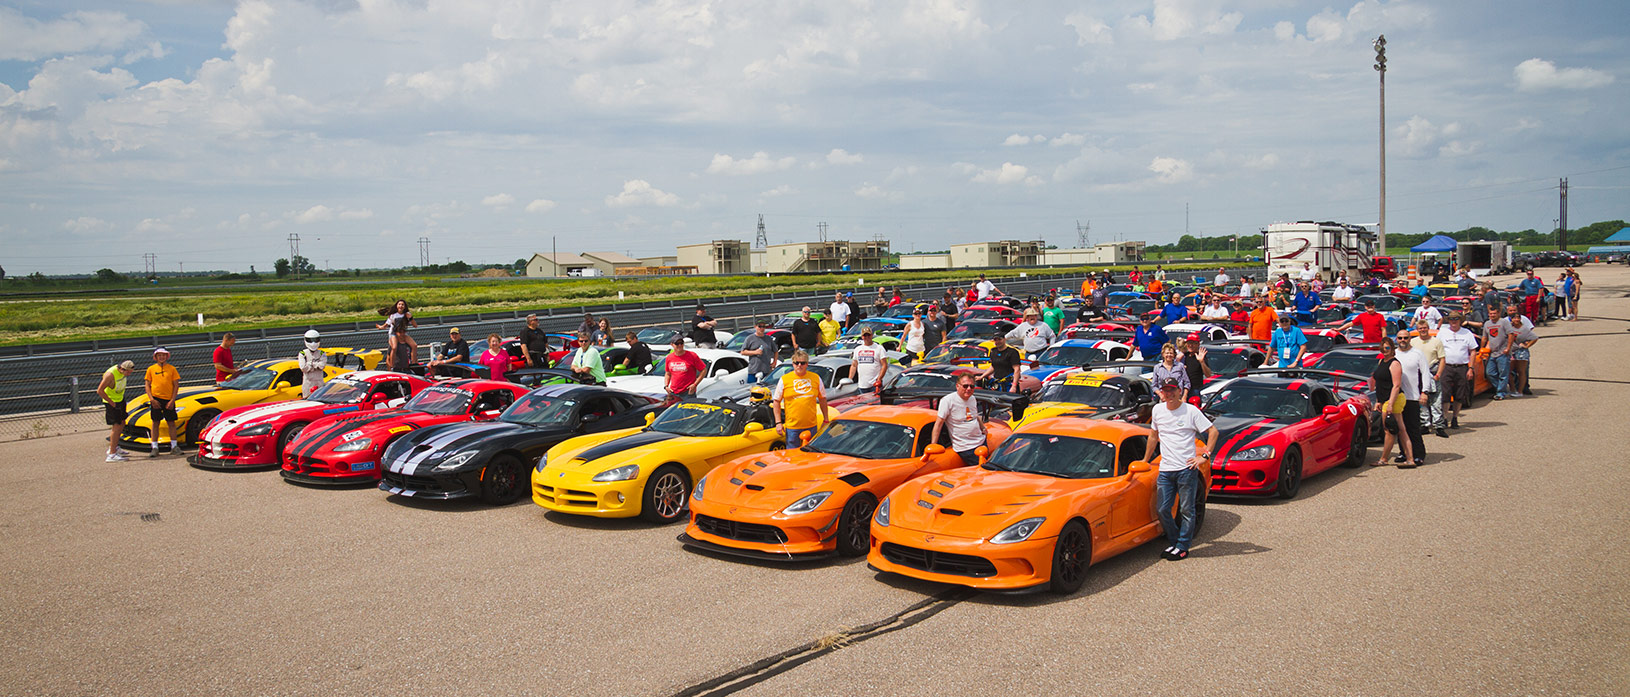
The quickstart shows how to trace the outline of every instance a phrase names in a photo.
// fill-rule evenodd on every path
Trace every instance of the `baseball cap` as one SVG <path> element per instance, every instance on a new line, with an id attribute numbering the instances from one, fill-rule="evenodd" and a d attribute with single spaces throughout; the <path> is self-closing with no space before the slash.
<path id="1" fill-rule="evenodd" d="M 670 343 L 674 345 L 684 345 L 684 336 L 676 334 L 673 338 Z"/>
<path id="2" fill-rule="evenodd" d="M 770 326 L 769 320 L 764 319 L 758 319 L 755 323 L 755 327 L 766 328 Z"/>
<path id="3" fill-rule="evenodd" d="M 125 360 L 118 365 L 119 368 L 126 371 L 133 371 L 135 368 L 135 363 L 131 360 Z"/>
<path id="4" fill-rule="evenodd" d="M 154 349 L 153 353 L 155 356 L 161 353 L 168 355 L 170 352 L 167 348 L 163 347 L 158 347 Z"/>
<path id="5" fill-rule="evenodd" d="M 1186 341 L 1190 341 L 1197 342 L 1201 340 L 1200 334 L 1196 333 L 1189 333 L 1185 338 Z"/>
<path id="6" fill-rule="evenodd" d="M 459 328 L 458 327 L 454 327 L 449 330 L 450 335 L 451 334 L 459 334 L 461 333 Z"/>
<path id="7" fill-rule="evenodd" d="M 1157 381 L 1157 385 L 1158 389 L 1165 389 L 1169 387 L 1181 387 L 1181 383 L 1174 377 L 1166 377 Z"/>

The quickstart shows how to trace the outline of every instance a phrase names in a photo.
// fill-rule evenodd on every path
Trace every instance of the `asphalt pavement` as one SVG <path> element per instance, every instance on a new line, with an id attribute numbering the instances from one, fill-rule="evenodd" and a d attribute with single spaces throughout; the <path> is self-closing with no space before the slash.
<path id="1" fill-rule="evenodd" d="M 273 472 L 217 473 L 191 469 L 175 456 L 103 464 L 99 433 L 0 444 L 0 469 L 10 489 L 0 521 L 0 694 L 261 695 L 441 694 L 628 695 L 710 694 L 719 685 L 743 695 L 1202 694 L 1335 695 L 1630 695 L 1630 556 L 1617 534 L 1630 525 L 1630 459 L 1622 445 L 1630 428 L 1630 267 L 1585 266 L 1587 319 L 1543 327 L 1534 360 L 1534 398 L 1478 402 L 1448 439 L 1429 437 L 1426 467 L 1339 469 L 1311 478 L 1295 501 L 1213 503 L 1193 556 L 1182 562 L 1160 561 L 1155 543 L 1092 568 L 1086 588 L 1070 597 L 982 595 L 875 574 L 858 561 L 780 566 L 709 557 L 680 549 L 675 528 L 547 514 L 529 502 L 501 508 L 404 502 L 373 489 L 316 489 L 287 485 Z"/>

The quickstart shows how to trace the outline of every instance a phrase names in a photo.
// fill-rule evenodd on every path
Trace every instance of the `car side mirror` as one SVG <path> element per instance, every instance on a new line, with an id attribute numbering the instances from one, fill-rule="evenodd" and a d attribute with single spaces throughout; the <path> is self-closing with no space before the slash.
<path id="1" fill-rule="evenodd" d="M 744 428 L 744 432 L 747 434 L 753 434 L 764 430 L 765 428 L 763 424 L 758 422 L 749 422 Z"/>
<path id="2" fill-rule="evenodd" d="M 654 421 L 657 414 L 648 412 L 645 416 L 645 422 L 646 426 L 650 426 Z"/>
<path id="3" fill-rule="evenodd" d="M 477 414 L 477 417 L 483 419 L 492 419 L 497 417 L 501 412 L 501 410 L 494 409 L 483 411 Z"/>
<path id="4" fill-rule="evenodd" d="M 723 377 L 729 374 L 729 370 L 721 368 L 714 373 L 714 377 Z"/>
<path id="5" fill-rule="evenodd" d="M 1136 403 L 1140 405 L 1145 405 L 1154 403 L 1155 400 L 1153 395 L 1143 394 L 1138 394 L 1135 399 Z"/>
<path id="6" fill-rule="evenodd" d="M 989 451 L 988 446 L 979 446 L 975 451 L 979 464 L 983 464 L 988 461 Z"/>
<path id="7" fill-rule="evenodd" d="M 1130 463 L 1129 469 L 1129 473 L 1134 474 L 1146 473 L 1151 471 L 1155 468 L 1147 461 L 1140 460 Z"/>
<path id="8" fill-rule="evenodd" d="M 274 387 L 274 389 L 281 390 L 285 389 L 289 389 L 293 385 L 287 381 L 278 381 Z"/>
<path id="9" fill-rule="evenodd" d="M 597 422 L 601 419 L 601 415 L 596 413 L 590 413 L 583 416 L 581 420 L 584 424 Z"/>
<path id="10" fill-rule="evenodd" d="M 1321 410 L 1322 416 L 1326 418 L 1327 420 L 1332 419 L 1340 413 L 1340 408 L 1335 405 L 1327 405 Z"/>
<path id="11" fill-rule="evenodd" d="M 814 438 L 814 433 L 809 430 L 804 430 L 799 435 L 801 446 L 806 445 Z"/>
<path id="12" fill-rule="evenodd" d="M 944 446 L 939 444 L 931 444 L 925 447 L 924 454 L 921 459 L 925 462 L 929 461 L 932 458 L 943 454 L 946 450 Z"/>
<path id="13" fill-rule="evenodd" d="M 851 378 L 843 378 L 837 383 L 839 387 L 855 384 L 855 380 Z"/>

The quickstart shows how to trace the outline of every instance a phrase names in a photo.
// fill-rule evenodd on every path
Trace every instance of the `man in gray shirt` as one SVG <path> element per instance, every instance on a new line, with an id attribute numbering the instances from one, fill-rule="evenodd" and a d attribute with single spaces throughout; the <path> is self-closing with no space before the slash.
<path id="1" fill-rule="evenodd" d="M 1025 310 L 1024 317 L 1025 321 L 1007 334 L 1006 338 L 1009 343 L 1020 344 L 1026 356 L 1035 355 L 1046 349 L 1055 340 L 1055 335 L 1051 328 L 1040 320 L 1040 315 L 1033 307 Z"/>
<path id="2" fill-rule="evenodd" d="M 1519 393 L 1525 381 L 1529 346 L 1538 339 L 1532 322 L 1521 314 L 1521 304 L 1511 303 L 1507 306 L 1507 316 L 1487 323 L 1484 329 L 1484 345 L 1490 351 L 1485 367 L 1486 374 L 1496 393 L 1494 399 L 1501 400 Z M 1523 375 L 1515 381 L 1512 371 L 1515 358 L 1521 355 Z"/>
<path id="3" fill-rule="evenodd" d="M 747 378 L 748 383 L 755 383 L 763 376 L 773 370 L 778 360 L 776 342 L 764 332 L 769 324 L 767 320 L 760 319 L 756 322 L 753 335 L 746 339 L 741 354 L 749 357 L 748 366 L 749 374 Z"/>
<path id="4" fill-rule="evenodd" d="M 946 319 L 939 314 L 939 308 L 937 304 L 930 303 L 928 307 L 928 315 L 922 321 L 924 331 L 923 336 L 925 351 L 930 351 L 943 341 L 946 330 Z"/>

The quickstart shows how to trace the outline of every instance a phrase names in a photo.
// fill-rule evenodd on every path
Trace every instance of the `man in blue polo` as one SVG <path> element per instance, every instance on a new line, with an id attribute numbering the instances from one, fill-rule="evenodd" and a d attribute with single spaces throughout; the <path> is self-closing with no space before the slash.
<path id="1" fill-rule="evenodd" d="M 1294 303 L 1295 309 L 1299 312 L 1310 312 L 1320 304 L 1320 297 L 1317 293 L 1313 292 L 1310 286 L 1306 283 L 1301 283 L 1294 297 Z"/>
<path id="2" fill-rule="evenodd" d="M 1270 342 L 1270 355 L 1276 362 L 1276 367 L 1284 368 L 1298 366 L 1306 351 L 1307 340 L 1305 334 L 1295 326 L 1291 317 L 1281 316 L 1279 320 L 1279 326 L 1272 332 Z"/>
<path id="3" fill-rule="evenodd" d="M 1187 319 L 1189 313 L 1188 308 L 1180 303 L 1177 294 L 1172 294 L 1167 296 L 1167 303 L 1162 310 L 1162 316 L 1165 320 L 1165 324 L 1169 324 L 1181 322 Z"/>
<path id="4" fill-rule="evenodd" d="M 1135 330 L 1134 343 L 1144 360 L 1159 360 L 1161 347 L 1168 342 L 1168 337 L 1162 328 L 1153 324 L 1152 319 L 1148 314 L 1140 315 L 1140 326 Z"/>

